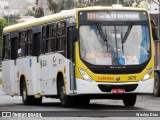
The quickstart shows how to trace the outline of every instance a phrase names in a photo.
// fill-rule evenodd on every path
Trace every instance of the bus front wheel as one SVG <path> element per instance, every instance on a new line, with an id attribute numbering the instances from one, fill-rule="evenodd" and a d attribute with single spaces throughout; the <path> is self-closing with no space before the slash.
<path id="1" fill-rule="evenodd" d="M 122 99 L 125 106 L 134 106 L 136 102 L 136 99 L 137 95 L 135 94 L 127 94 L 123 96 Z"/>
<path id="2" fill-rule="evenodd" d="M 58 83 L 58 92 L 60 99 L 62 107 L 66 107 L 64 108 L 70 107 L 73 103 L 71 96 L 67 96 L 65 92 L 64 83 L 64 81 L 63 80 L 59 80 Z"/>

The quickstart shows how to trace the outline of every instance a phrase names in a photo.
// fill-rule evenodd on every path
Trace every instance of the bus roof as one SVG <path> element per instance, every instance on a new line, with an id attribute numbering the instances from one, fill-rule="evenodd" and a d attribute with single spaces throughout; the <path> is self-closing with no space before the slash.
<path id="1" fill-rule="evenodd" d="M 144 10 L 146 9 L 139 8 L 123 7 L 109 7 L 97 6 L 93 6 L 91 7 L 79 8 L 68 10 L 62 10 L 61 12 L 54 14 L 46 16 L 39 18 L 34 19 L 29 21 L 20 23 L 6 27 L 4 28 L 3 33 L 4 34 L 11 32 L 13 32 L 17 30 L 25 29 L 31 27 L 43 24 L 51 22 L 58 20 L 64 19 L 69 17 L 73 17 L 73 16 L 75 17 L 76 12 L 80 11 L 89 10 Z"/>

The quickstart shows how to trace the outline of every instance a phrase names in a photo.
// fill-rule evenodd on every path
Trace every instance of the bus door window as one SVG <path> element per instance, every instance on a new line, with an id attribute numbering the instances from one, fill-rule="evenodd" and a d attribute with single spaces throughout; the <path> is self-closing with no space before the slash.
<path id="1" fill-rule="evenodd" d="M 10 56 L 11 52 L 10 54 L 10 34 L 6 34 L 8 35 L 5 35 L 3 39 L 4 39 L 4 44 L 3 42 L 4 46 L 3 44 L 4 47 L 3 50 L 4 48 L 3 59 L 10 59 L 11 54 Z"/>
<path id="2" fill-rule="evenodd" d="M 70 26 L 72 27 L 68 27 L 67 30 L 67 49 L 68 47 L 67 52 L 67 58 L 73 61 L 74 63 L 74 44 L 73 40 L 74 36 L 75 33 L 73 29 L 76 29 L 74 27 L 76 26 Z"/>

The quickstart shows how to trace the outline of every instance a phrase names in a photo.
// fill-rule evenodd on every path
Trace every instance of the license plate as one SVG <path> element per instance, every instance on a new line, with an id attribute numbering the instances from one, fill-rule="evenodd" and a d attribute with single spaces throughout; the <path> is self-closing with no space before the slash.
<path id="1" fill-rule="evenodd" d="M 123 94 L 125 92 L 124 88 L 113 88 L 111 92 L 113 93 L 111 94 Z"/>

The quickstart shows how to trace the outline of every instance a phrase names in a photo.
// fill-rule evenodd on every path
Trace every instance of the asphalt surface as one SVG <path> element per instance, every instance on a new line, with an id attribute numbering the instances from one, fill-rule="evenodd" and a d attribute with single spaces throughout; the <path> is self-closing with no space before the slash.
<path id="1" fill-rule="evenodd" d="M 154 97 L 153 95 L 149 94 L 141 94 L 137 96 L 137 101 L 135 106 L 133 107 L 125 107 L 123 104 L 122 100 L 110 100 L 106 99 L 100 100 L 91 100 L 90 105 L 86 106 L 75 106 L 71 108 L 65 108 L 61 107 L 61 105 L 59 99 L 45 98 L 43 98 L 43 101 L 41 105 L 37 106 L 31 105 L 27 106 L 22 104 L 22 98 L 19 96 L 12 97 L 7 95 L 1 90 L 2 86 L 0 86 L 0 108 L 1 116 L 2 116 L 2 112 L 9 112 L 12 114 L 12 118 L 7 118 L 8 119 L 13 119 L 18 120 L 23 118 L 20 117 L 26 117 L 23 115 L 27 115 L 29 114 L 29 117 L 32 117 L 32 119 L 38 119 L 31 116 L 30 115 L 31 113 L 36 113 L 42 117 L 41 119 L 48 117 L 47 120 L 50 119 L 62 120 L 69 119 L 79 120 L 80 119 L 88 120 L 92 119 L 97 120 L 106 119 L 110 120 L 111 119 L 117 119 L 119 120 L 124 119 L 122 120 L 129 119 L 139 119 L 143 120 L 145 117 L 145 120 L 149 118 L 152 119 L 156 119 L 158 120 L 160 116 L 160 97 Z M 6 118 L 2 117 L 0 117 L 0 120 L 3 119 L 5 120 Z M 16 116 L 19 112 L 20 116 Z"/>

